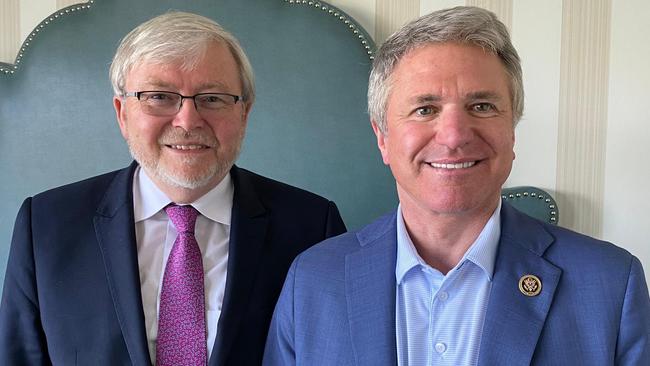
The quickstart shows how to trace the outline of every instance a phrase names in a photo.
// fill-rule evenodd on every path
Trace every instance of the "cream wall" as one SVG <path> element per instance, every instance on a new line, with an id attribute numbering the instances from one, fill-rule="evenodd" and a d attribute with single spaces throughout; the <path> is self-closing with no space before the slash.
<path id="1" fill-rule="evenodd" d="M 650 81 L 650 72 L 647 65 L 650 60 L 650 45 L 648 38 L 650 27 L 648 20 L 650 13 L 650 2 L 642 0 L 613 1 L 611 22 L 612 26 L 611 37 L 609 87 L 608 119 L 607 129 L 603 223 L 603 237 L 627 248 L 642 259 L 648 279 L 650 272 L 650 197 L 648 193 L 650 189 L 650 115 L 648 104 Z"/>
<path id="2" fill-rule="evenodd" d="M 526 97 L 525 113 L 517 129 L 516 156 L 515 166 L 506 186 L 536 185 L 552 192 L 558 201 L 560 210 L 560 224 L 590 235 L 614 242 L 630 251 L 641 259 L 650 279 L 650 201 L 646 193 L 650 185 L 650 168 L 646 160 L 650 153 L 650 110 L 645 105 L 649 94 L 650 74 L 646 66 L 650 56 L 650 44 L 646 39 L 650 26 L 646 19 L 650 13 L 650 4 L 644 0 L 548 0 L 543 2 L 531 0 L 330 0 L 331 4 L 348 12 L 379 42 L 402 24 L 422 14 L 446 7 L 468 4 L 486 7 L 496 12 L 511 29 L 513 41 L 522 59 Z M 54 10 L 76 2 L 68 0 L 1 0 L 0 12 L 0 61 L 11 62 L 19 46 L 18 33 L 25 37 L 39 21 Z"/>

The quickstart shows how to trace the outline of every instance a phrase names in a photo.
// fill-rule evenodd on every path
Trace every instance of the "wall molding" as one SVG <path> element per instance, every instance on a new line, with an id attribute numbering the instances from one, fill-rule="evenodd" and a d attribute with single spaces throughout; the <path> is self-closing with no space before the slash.
<path id="1" fill-rule="evenodd" d="M 375 42 L 378 47 L 394 32 L 406 23 L 419 17 L 420 15 L 420 0 L 376 0 L 375 25 Z"/>
<path id="2" fill-rule="evenodd" d="M 611 17 L 611 0 L 577 0 L 563 2 L 562 36 L 560 68 L 559 124 L 558 133 L 557 160 L 557 180 L 556 184 L 558 204 L 563 213 L 561 221 L 561 225 L 595 237 L 601 236 L 602 230 L 604 194 L 609 65 L 609 52 Z"/>
<path id="3" fill-rule="evenodd" d="M 28 50 L 32 42 L 39 34 L 42 31 L 50 24 L 66 16 L 73 14 L 78 11 L 89 9 L 94 2 L 94 0 L 90 0 L 87 2 L 81 3 L 75 2 L 75 4 L 62 9 L 58 10 L 40 22 L 26 38 L 18 49 L 17 54 L 15 57 L 15 61 L 5 62 L 0 62 L 0 73 L 9 74 L 14 74 L 19 68 L 23 58 Z"/>
<path id="4" fill-rule="evenodd" d="M 0 34 L 0 62 L 11 63 L 15 61 L 21 41 L 20 38 L 20 13 L 19 0 L 2 0 L 0 3 L 0 24 L 3 24 Z"/>
<path id="5" fill-rule="evenodd" d="M 73 5 L 86 3 L 88 1 L 80 0 L 56 0 L 56 9 L 62 9 L 69 6 Z"/>

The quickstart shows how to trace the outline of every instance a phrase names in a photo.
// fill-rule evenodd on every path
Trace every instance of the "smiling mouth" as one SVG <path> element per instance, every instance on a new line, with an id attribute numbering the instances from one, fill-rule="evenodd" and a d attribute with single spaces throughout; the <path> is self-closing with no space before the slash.
<path id="1" fill-rule="evenodd" d="M 176 150 L 181 150 L 185 151 L 194 150 L 208 149 L 210 147 L 209 146 L 198 144 L 188 144 L 186 145 L 164 145 L 167 147 Z"/>
<path id="2" fill-rule="evenodd" d="M 429 165 L 435 168 L 442 169 L 451 169 L 449 170 L 458 169 L 466 169 L 471 167 L 475 165 L 478 161 L 467 161 L 469 162 L 455 163 L 429 163 Z"/>

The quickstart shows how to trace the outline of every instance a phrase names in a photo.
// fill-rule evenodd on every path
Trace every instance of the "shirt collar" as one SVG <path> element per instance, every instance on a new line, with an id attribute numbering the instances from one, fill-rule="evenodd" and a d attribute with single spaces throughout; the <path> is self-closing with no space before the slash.
<path id="1" fill-rule="evenodd" d="M 153 216 L 165 207 L 172 202 L 165 193 L 160 190 L 141 167 L 139 165 L 134 172 L 133 192 L 134 202 L 134 214 L 135 222 L 143 221 Z M 213 221 L 228 225 L 231 223 L 231 215 L 233 203 L 234 186 L 229 172 L 219 184 L 191 204 L 202 215 Z"/>
<path id="2" fill-rule="evenodd" d="M 414 246 L 406 229 L 401 209 L 401 204 L 399 204 L 397 211 L 397 252 L 396 275 L 397 283 L 401 283 L 405 275 L 410 269 L 419 265 L 425 266 L 426 264 L 418 254 Z"/>
<path id="3" fill-rule="evenodd" d="M 481 232 L 475 241 L 470 247 L 468 251 L 457 267 L 459 267 L 466 260 L 470 261 L 482 268 L 490 281 L 492 280 L 494 270 L 494 266 L 501 232 L 500 227 L 501 222 L 500 218 L 501 202 L 499 198 L 497 207 Z"/>
<path id="4" fill-rule="evenodd" d="M 477 238 L 459 262 L 449 273 L 456 270 L 467 261 L 474 263 L 482 269 L 490 281 L 492 280 L 494 266 L 500 235 L 500 219 L 501 201 L 500 199 L 497 207 Z M 419 255 L 406 229 L 400 205 L 399 204 L 397 212 L 397 253 L 396 276 L 397 284 L 401 283 L 406 273 L 414 267 L 419 266 L 428 267 L 428 265 Z"/>

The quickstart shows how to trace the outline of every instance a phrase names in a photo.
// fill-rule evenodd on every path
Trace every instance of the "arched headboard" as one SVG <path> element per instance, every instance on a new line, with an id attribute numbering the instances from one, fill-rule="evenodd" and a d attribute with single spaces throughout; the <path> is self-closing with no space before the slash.
<path id="1" fill-rule="evenodd" d="M 8 251 L 13 223 L 19 206 L 24 198 L 47 189 L 97 174 L 126 166 L 131 160 L 126 146 L 119 133 L 111 103 L 112 93 L 107 74 L 113 53 L 120 39 L 139 23 L 171 9 L 195 12 L 214 19 L 236 35 L 250 58 L 256 74 L 258 97 L 251 115 L 242 154 L 237 164 L 262 174 L 324 195 L 337 203 L 349 228 L 358 227 L 394 207 L 397 201 L 389 170 L 383 166 L 365 110 L 367 82 L 374 45 L 367 33 L 348 15 L 322 1 L 270 0 L 201 0 L 197 1 L 145 0 L 98 0 L 85 4 L 73 6 L 58 12 L 41 23 L 25 43 L 16 65 L 0 64 L 0 168 L 2 172 L 0 196 L 0 276 L 4 276 L 4 265 Z"/>

